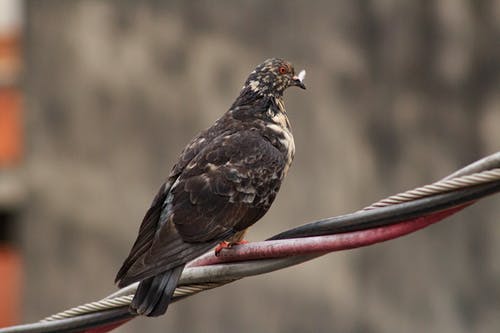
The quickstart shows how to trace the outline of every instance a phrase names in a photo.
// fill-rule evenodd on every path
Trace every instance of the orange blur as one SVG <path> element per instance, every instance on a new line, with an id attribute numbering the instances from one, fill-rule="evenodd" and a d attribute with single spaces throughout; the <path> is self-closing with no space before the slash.
<path id="1" fill-rule="evenodd" d="M 0 88 L 0 166 L 9 166 L 16 163 L 21 159 L 22 151 L 22 145 L 21 104 L 21 96 L 20 92 L 12 88 Z"/>
<path id="2" fill-rule="evenodd" d="M 0 293 L 2 300 L 0 303 L 0 327 L 10 326 L 19 323 L 20 305 L 20 294 L 22 279 L 22 261 L 19 252 L 11 247 L 4 245 L 0 245 Z"/>

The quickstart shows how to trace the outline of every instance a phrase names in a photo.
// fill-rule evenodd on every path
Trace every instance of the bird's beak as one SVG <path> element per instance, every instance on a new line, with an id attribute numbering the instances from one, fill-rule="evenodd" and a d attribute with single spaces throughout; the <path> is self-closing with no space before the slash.
<path id="1" fill-rule="evenodd" d="M 306 89 L 306 87 L 304 83 L 303 82 L 306 75 L 306 71 L 305 70 L 301 70 L 298 75 L 297 75 L 292 78 L 293 82 L 293 85 L 297 86 L 303 89 Z"/>

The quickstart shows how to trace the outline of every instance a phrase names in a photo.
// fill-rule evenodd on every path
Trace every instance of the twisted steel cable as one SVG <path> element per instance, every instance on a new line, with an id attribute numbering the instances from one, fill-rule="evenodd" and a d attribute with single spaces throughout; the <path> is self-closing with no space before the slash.
<path id="1" fill-rule="evenodd" d="M 492 182 L 500 179 L 500 168 L 496 168 L 494 169 L 480 172 L 455 178 L 446 178 L 440 181 L 391 196 L 385 199 L 383 199 L 363 209 L 364 210 L 369 210 L 410 201 L 437 194 L 442 193 L 486 183 Z"/>

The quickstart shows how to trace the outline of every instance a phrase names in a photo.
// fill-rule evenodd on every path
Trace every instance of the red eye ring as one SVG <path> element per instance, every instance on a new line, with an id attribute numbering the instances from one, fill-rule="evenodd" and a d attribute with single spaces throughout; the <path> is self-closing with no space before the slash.
<path id="1" fill-rule="evenodd" d="M 279 69 L 278 68 L 280 74 L 286 74 L 288 72 L 288 68 L 287 70 L 286 66 L 280 66 Z"/>

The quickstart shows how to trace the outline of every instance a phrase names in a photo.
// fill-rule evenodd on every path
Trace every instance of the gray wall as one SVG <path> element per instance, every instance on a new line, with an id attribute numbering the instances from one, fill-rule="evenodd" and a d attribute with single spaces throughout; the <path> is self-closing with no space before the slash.
<path id="1" fill-rule="evenodd" d="M 484 155 L 500 150 L 500 78 L 499 74 L 500 6 L 499 1 L 345 1 L 177 1 L 163 2 L 101 1 L 28 1 L 26 37 L 26 122 L 28 150 L 26 173 L 31 192 L 21 234 L 27 274 L 24 302 L 24 321 L 32 321 L 71 306 L 94 300 L 116 290 L 112 282 L 136 235 L 141 218 L 184 144 L 201 129 L 208 126 L 231 105 L 248 73 L 264 59 L 277 56 L 291 60 L 299 68 L 306 68 L 308 91 L 288 90 L 286 99 L 297 146 L 296 160 L 272 210 L 250 231 L 249 240 L 258 240 L 313 219 L 351 212 L 385 196 L 431 182 Z M 362 249 L 332 254 L 310 263 L 265 276 L 246 279 L 175 304 L 163 318 L 134 320 L 118 331 L 125 332 L 497 332 L 500 325 L 500 251 L 499 198 L 495 196 L 442 223 L 401 239 Z"/>

